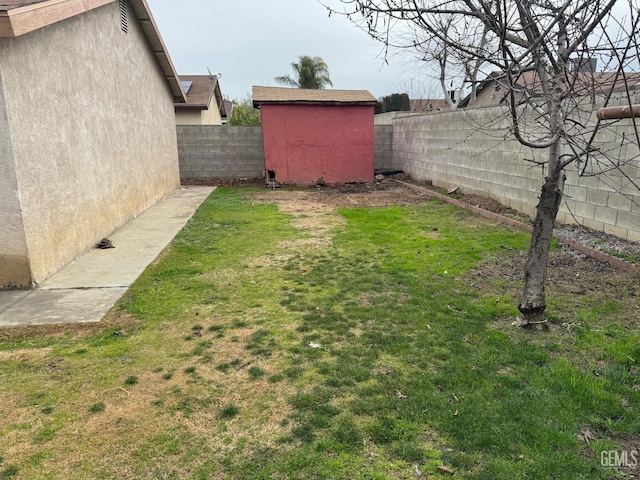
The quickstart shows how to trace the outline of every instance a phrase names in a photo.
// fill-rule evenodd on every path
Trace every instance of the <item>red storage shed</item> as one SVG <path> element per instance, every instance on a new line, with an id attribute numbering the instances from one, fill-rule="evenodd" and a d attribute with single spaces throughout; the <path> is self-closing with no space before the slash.
<path id="1" fill-rule="evenodd" d="M 301 185 L 322 184 L 334 184 L 354 182 L 372 182 L 374 177 L 374 113 L 376 101 L 372 94 L 364 90 L 319 90 L 253 86 L 253 106 L 261 109 L 261 116 L 265 162 L 268 183 L 293 183 Z"/>

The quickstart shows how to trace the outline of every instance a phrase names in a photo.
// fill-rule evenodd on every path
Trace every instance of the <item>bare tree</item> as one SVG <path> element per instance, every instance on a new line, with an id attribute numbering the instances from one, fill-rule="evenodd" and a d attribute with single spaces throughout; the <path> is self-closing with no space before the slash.
<path id="1" fill-rule="evenodd" d="M 417 40 L 419 32 L 429 45 L 433 58 L 448 62 L 449 55 L 461 59 L 474 59 L 475 63 L 465 62 L 478 70 L 484 65 L 491 66 L 506 92 L 505 106 L 511 125 L 509 134 L 525 146 L 543 152 L 543 159 L 534 162 L 544 168 L 545 175 L 534 220 L 530 246 L 525 267 L 523 292 L 518 307 L 531 328 L 546 328 L 546 299 L 545 292 L 546 272 L 554 223 L 563 197 L 565 170 L 569 165 L 579 165 L 582 174 L 594 171 L 593 165 L 598 162 L 604 163 L 608 153 L 595 146 L 596 133 L 603 126 L 600 121 L 592 122 L 593 105 L 585 105 L 585 99 L 603 98 L 605 105 L 615 89 L 628 82 L 625 71 L 634 62 L 637 69 L 638 55 L 636 36 L 639 12 L 636 0 L 564 0 L 340 0 L 342 6 L 331 11 L 345 15 L 375 38 L 393 47 L 393 31 L 413 32 Z M 591 57 L 605 57 L 611 77 L 603 84 L 583 65 L 589 65 Z M 415 48 L 419 50 L 424 46 L 416 40 Z M 434 41 L 440 50 L 433 50 Z"/>
<path id="2" fill-rule="evenodd" d="M 408 8 L 401 8 L 402 12 L 388 12 L 388 17 L 372 28 L 371 17 L 362 14 L 362 9 L 355 16 L 353 10 L 346 10 L 339 13 L 349 17 L 354 24 L 385 46 L 382 53 L 385 61 L 396 52 L 410 52 L 414 61 L 425 62 L 433 73 L 431 75 L 438 83 L 442 92 L 442 97 L 448 104 L 451 109 L 457 108 L 459 99 L 468 93 L 469 105 L 473 103 L 484 63 L 483 56 L 477 55 L 478 51 L 489 52 L 489 29 L 482 22 L 469 18 L 460 22 L 451 14 L 444 14 L 436 18 L 431 18 L 432 23 L 428 25 L 423 24 L 425 19 L 418 13 Z M 319 0 L 331 13 L 338 13 L 322 0 Z M 353 9 L 355 3 L 368 3 L 343 1 Z M 451 48 L 452 45 L 465 45 L 462 49 Z M 435 35 L 431 30 L 438 31 Z"/>
<path id="3" fill-rule="evenodd" d="M 425 31 L 421 24 L 414 24 L 411 38 L 412 42 L 406 42 L 404 48 L 414 48 L 418 52 L 420 60 L 428 62 L 435 66 L 437 78 L 445 99 L 451 109 L 457 108 L 460 100 L 467 91 L 469 96 L 468 105 L 472 105 L 475 100 L 482 67 L 485 63 L 483 58 L 467 52 L 487 51 L 489 38 L 487 27 L 479 22 L 465 22 L 460 29 L 452 15 L 443 15 L 434 26 L 439 30 L 439 36 L 425 35 Z M 452 48 L 452 45 L 466 45 L 465 49 Z M 442 42 L 440 38 L 448 40 Z"/>

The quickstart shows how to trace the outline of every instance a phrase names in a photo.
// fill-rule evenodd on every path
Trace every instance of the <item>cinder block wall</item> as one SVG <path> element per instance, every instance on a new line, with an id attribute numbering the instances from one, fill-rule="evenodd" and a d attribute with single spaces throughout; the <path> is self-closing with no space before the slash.
<path id="1" fill-rule="evenodd" d="M 503 204 L 529 215 L 533 215 L 542 179 L 542 170 L 524 162 L 522 158 L 538 158 L 541 152 L 532 152 L 513 140 L 504 140 L 504 133 L 508 126 L 506 121 L 495 121 L 504 114 L 501 108 L 484 108 L 461 111 L 441 112 L 418 116 L 397 118 L 394 122 L 392 167 L 402 170 L 417 179 L 427 179 L 442 187 L 459 187 L 466 193 L 474 193 L 492 198 Z M 490 128 L 478 128 L 489 123 Z"/>
<path id="2" fill-rule="evenodd" d="M 500 120 L 504 111 L 500 107 L 396 117 L 391 125 L 375 125 L 375 169 L 390 168 L 402 170 L 415 178 L 431 180 L 435 185 L 445 187 L 459 186 L 463 192 L 483 195 L 530 216 L 534 215 L 544 175 L 543 168 L 526 160 L 545 160 L 546 151 L 526 148 L 516 141 L 504 138 L 509 127 L 508 120 Z M 610 142 L 608 149 L 619 151 L 619 165 L 596 165 L 592 171 L 610 170 L 606 176 L 580 176 L 576 164 L 566 169 L 565 199 L 557 216 L 560 223 L 578 223 L 632 241 L 640 241 L 640 193 L 634 184 L 640 176 L 639 148 L 630 144 L 621 149 L 618 143 L 624 132 L 625 138 L 634 138 L 632 121 L 628 119 L 616 123 L 615 129 L 604 132 L 598 139 L 598 143 Z M 239 178 L 264 178 L 264 161 L 261 127 L 219 126 L 178 126 L 181 179 Z M 593 122 L 593 107 L 589 106 L 586 123 Z M 637 97 L 634 101 L 640 101 L 640 90 Z"/>
<path id="3" fill-rule="evenodd" d="M 524 147 L 518 141 L 506 139 L 509 126 L 501 107 L 490 107 L 399 118 L 394 119 L 392 168 L 400 169 L 418 179 L 427 179 L 442 187 L 459 187 L 465 193 L 474 193 L 489 197 L 530 216 L 534 215 L 545 173 L 542 167 L 526 160 L 546 160 L 547 150 L 534 150 Z M 640 241 L 640 192 L 634 184 L 640 175 L 639 150 L 632 140 L 621 148 L 620 143 L 623 136 L 629 139 L 635 138 L 632 121 L 628 119 L 617 122 L 613 128 L 604 130 L 596 138 L 596 143 L 609 152 L 617 152 L 613 163 L 591 163 L 587 174 L 607 171 L 606 176 L 580 176 L 577 163 L 566 168 L 565 196 L 557 220 L 561 223 L 577 223 L 632 241 Z M 596 107 L 590 104 L 585 108 L 583 124 L 594 124 Z"/>
<path id="4" fill-rule="evenodd" d="M 374 169 L 392 169 L 393 149 L 393 125 L 382 125 L 376 124 L 374 127 Z"/>
<path id="5" fill-rule="evenodd" d="M 178 148 L 180 167 L 180 175 L 182 180 L 192 179 L 203 180 L 214 178 L 264 178 L 264 158 L 261 126 L 207 125 L 203 126 L 185 125 L 177 125 Z"/>
<path id="6" fill-rule="evenodd" d="M 208 125 L 204 126 L 186 125 L 178 125 L 177 129 L 178 147 L 180 166 L 180 175 L 182 180 L 208 180 L 212 178 L 264 178 L 264 157 L 261 126 Z M 374 131 L 375 153 L 374 168 L 391 168 L 393 129 L 393 125 L 376 125 Z"/>

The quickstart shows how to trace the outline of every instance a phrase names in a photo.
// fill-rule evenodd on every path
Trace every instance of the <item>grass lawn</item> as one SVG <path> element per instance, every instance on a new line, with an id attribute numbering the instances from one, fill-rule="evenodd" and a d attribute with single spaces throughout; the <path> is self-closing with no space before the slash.
<path id="1" fill-rule="evenodd" d="M 314 193 L 270 191 L 219 187 L 157 261 L 152 264 L 101 324 L 0 330 L 0 479 L 382 479 L 449 478 L 488 479 L 612 479 L 640 473 L 631 464 L 640 448 L 640 342 L 637 280 L 608 270 L 583 272 L 580 262 L 558 265 L 549 289 L 551 332 L 530 333 L 513 326 L 521 281 L 519 274 L 529 236 L 515 230 L 498 226 L 438 201 L 371 207 L 361 206 L 334 208 L 314 201 Z M 626 468 L 607 468 L 601 463 L 615 463 L 608 452 L 628 452 Z M 278 205 L 274 202 L 290 194 L 294 200 Z"/>

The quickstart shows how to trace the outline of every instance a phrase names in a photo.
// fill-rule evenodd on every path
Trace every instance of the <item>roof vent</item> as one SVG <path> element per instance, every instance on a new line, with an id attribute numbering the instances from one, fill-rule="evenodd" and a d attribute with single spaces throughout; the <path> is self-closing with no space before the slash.
<path id="1" fill-rule="evenodd" d="M 121 28 L 126 34 L 128 31 L 128 18 L 127 5 L 126 0 L 119 0 L 120 18 L 121 24 Z"/>

